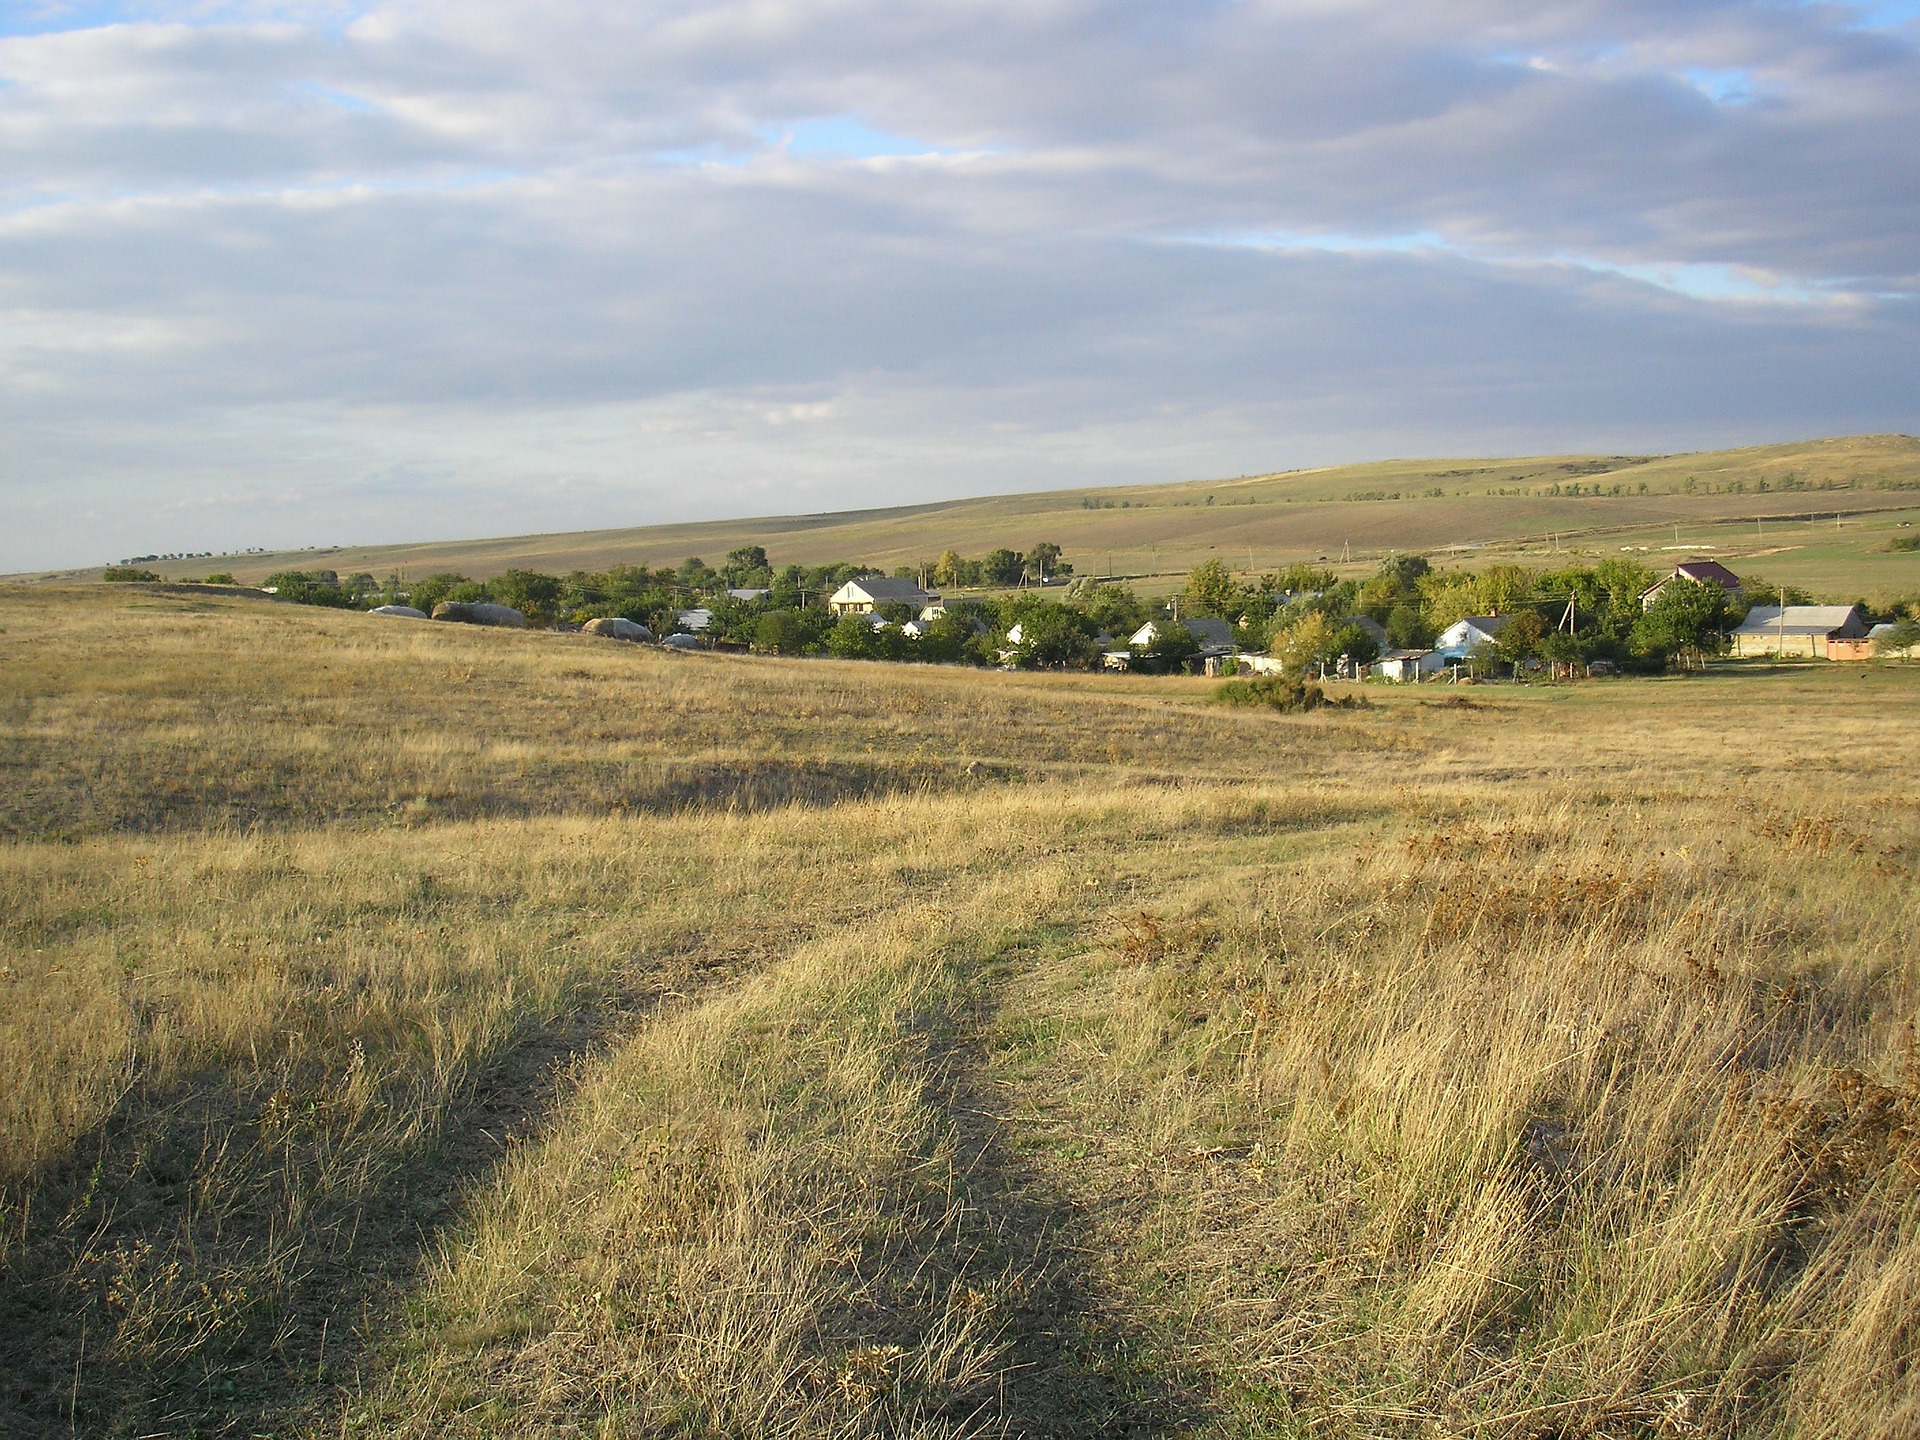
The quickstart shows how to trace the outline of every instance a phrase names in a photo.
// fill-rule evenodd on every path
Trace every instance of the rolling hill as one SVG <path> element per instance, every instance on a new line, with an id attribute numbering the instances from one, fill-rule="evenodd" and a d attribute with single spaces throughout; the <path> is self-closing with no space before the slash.
<path id="1" fill-rule="evenodd" d="M 169 580 L 228 570 L 245 582 L 291 567 L 418 575 L 454 570 L 482 578 L 515 565 L 556 573 L 621 563 L 674 564 L 693 554 L 712 561 L 743 544 L 762 544 L 778 564 L 857 560 L 889 568 L 930 560 L 947 548 L 974 555 L 1002 545 L 1023 549 L 1042 537 L 1062 545 L 1080 572 L 1153 579 L 1181 575 L 1205 558 L 1222 558 L 1235 570 L 1259 571 L 1304 558 L 1364 564 L 1387 550 L 1419 550 L 1470 563 L 1476 558 L 1568 549 L 1688 548 L 1741 557 L 1766 553 L 1768 575 L 1821 589 L 1863 588 L 1895 594 L 1920 587 L 1920 555 L 1882 555 L 1889 527 L 1920 513 L 1920 439 L 1878 434 L 1690 454 L 1403 460 L 1150 486 L 1100 487 L 820 514 L 748 518 L 541 535 L 341 547 L 149 563 Z"/>

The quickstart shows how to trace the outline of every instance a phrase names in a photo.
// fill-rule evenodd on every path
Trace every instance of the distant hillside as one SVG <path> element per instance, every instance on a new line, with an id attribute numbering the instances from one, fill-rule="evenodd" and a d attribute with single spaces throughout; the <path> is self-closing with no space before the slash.
<path id="1" fill-rule="evenodd" d="M 968 555 L 1049 539 L 1063 546 L 1080 571 L 1152 577 L 1180 574 L 1205 558 L 1220 557 L 1237 570 L 1265 569 L 1300 559 L 1362 560 L 1388 550 L 1475 553 L 1533 547 L 1656 545 L 1659 531 L 1678 525 L 1669 544 L 1714 540 L 1711 527 L 1732 525 L 1743 543 L 1777 550 L 1783 538 L 1764 529 L 1767 518 L 1920 509 L 1920 439 L 1881 434 L 1669 456 L 1557 456 L 1498 459 L 1403 460 L 1154 486 L 1098 487 L 826 514 L 768 517 L 556 534 L 337 548 L 149 564 L 170 579 L 226 570 L 246 582 L 292 566 L 417 575 L 452 570 L 483 578 L 515 565 L 556 573 L 626 563 L 670 564 L 696 554 L 712 562 L 742 544 L 764 544 L 777 564 L 858 560 L 890 568 L 930 560 L 948 547 Z"/>

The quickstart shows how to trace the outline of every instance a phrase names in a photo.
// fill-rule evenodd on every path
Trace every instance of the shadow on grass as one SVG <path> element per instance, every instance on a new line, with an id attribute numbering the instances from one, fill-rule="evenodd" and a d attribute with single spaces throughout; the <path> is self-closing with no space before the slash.
<path id="1" fill-rule="evenodd" d="M 0 1434 L 9 1437 L 281 1434 L 313 1415 L 353 1377 L 374 1322 L 388 1315 L 418 1275 L 440 1231 L 460 1217 L 463 1199 L 547 1113 L 577 1061 L 600 1050 L 615 1028 L 651 1002 L 572 1012 L 520 1038 L 459 1089 L 433 1126 L 397 1149 L 354 1152 L 335 1137 L 301 1133 L 281 1116 L 288 1087 L 269 1078 L 203 1075 L 160 1094 L 135 1092 L 72 1155 L 4 1196 L 5 1250 L 0 1256 Z M 425 1103 L 417 1093 L 388 1096 L 389 1112 Z"/>
<path id="2" fill-rule="evenodd" d="M 132 747 L 88 755 L 60 754 L 52 744 L 0 736 L 0 765 L 19 780 L 0 804 L 0 837 L 71 840 L 91 835 L 273 830 L 334 823 L 429 824 L 489 818 L 513 819 L 618 813 L 667 814 L 714 810 L 754 813 L 799 806 L 817 808 L 908 793 L 941 793 L 1019 777 L 1016 766 L 917 760 L 755 759 L 736 762 L 661 759 L 576 761 L 560 759 L 522 766 L 473 763 L 456 788 L 369 757 L 318 774 L 304 755 L 254 756 L 237 771 L 214 756 L 181 756 L 164 784 L 154 782 L 154 756 Z"/>
<path id="3" fill-rule="evenodd" d="M 954 1294 L 975 1293 L 996 1303 L 1002 1353 L 990 1374 L 923 1417 L 969 1434 L 1000 1437 L 1121 1437 L 1189 1433 L 1205 1416 L 1205 1385 L 1169 1364 L 1165 1345 L 1100 1290 L 1087 1263 L 1086 1216 L 1019 1160 L 980 1073 L 979 1039 L 992 1015 L 985 1007 L 933 1039 L 925 1099 L 947 1122 L 945 1141 L 952 1146 L 952 1188 L 922 1197 L 922 1205 L 945 1216 L 922 1227 L 900 1227 L 912 1240 L 861 1257 L 863 1306 L 828 1320 L 825 1336 L 831 1345 L 917 1345 Z"/>

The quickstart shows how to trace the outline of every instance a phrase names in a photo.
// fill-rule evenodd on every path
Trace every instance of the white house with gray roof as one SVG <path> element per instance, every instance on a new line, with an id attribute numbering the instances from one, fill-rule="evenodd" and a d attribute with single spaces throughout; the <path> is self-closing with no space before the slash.
<path id="1" fill-rule="evenodd" d="M 1469 658 L 1478 651 L 1494 644 L 1512 617 L 1504 615 L 1488 615 L 1462 618 L 1438 637 L 1430 653 L 1440 661 L 1448 663 Z"/>
<path id="2" fill-rule="evenodd" d="M 939 603 L 939 594 L 927 591 L 911 579 L 876 576 L 864 576 L 847 582 L 828 599 L 828 609 L 836 616 L 851 614 L 871 614 L 881 605 L 902 604 L 918 615 L 928 607 Z"/>

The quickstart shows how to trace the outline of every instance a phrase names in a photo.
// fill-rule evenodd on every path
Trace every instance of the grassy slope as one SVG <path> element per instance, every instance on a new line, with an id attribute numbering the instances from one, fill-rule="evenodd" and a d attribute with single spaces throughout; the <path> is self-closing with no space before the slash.
<path id="1" fill-rule="evenodd" d="M 1545 691 L 1379 692 L 1374 710 L 1290 718 L 1211 709 L 1202 685 L 663 654 L 575 636 L 484 632 L 153 591 L 0 591 L 6 844 L 0 851 L 3 1196 L 0 1427 L 10 1434 L 534 1434 L 1905 1435 L 1920 1416 L 1912 1316 L 1920 1296 L 1920 1067 L 1912 1035 L 1920 798 L 1902 758 L 1920 714 L 1915 670 L 1834 665 Z"/>
<path id="2" fill-rule="evenodd" d="M 691 553 L 713 562 L 742 543 L 763 543 L 778 563 L 856 559 L 887 566 L 928 560 L 949 546 L 973 555 L 1002 544 L 1023 550 L 1040 537 L 1060 542 L 1085 572 L 1172 576 L 1216 555 L 1236 569 L 1270 568 L 1293 560 L 1399 550 L 1439 551 L 1451 545 L 1550 550 L 1550 536 L 1596 548 L 1667 543 L 1677 521 L 1680 541 L 1713 540 L 1706 528 L 1731 520 L 1728 554 L 1743 554 L 1756 517 L 1904 508 L 1920 515 L 1912 493 L 1873 487 L 1920 482 L 1920 442 L 1905 436 L 1869 436 L 1678 456 L 1397 461 L 1216 481 L 991 497 L 893 509 L 480 540 L 345 548 L 159 565 L 168 577 L 195 576 L 220 567 L 253 581 L 287 565 L 419 574 L 451 569 L 483 576 L 517 564 L 556 573 L 617 563 L 676 564 Z M 1886 583 L 1896 592 L 1920 587 L 1920 556 L 1860 570 L 1855 562 L 1885 537 L 1877 519 L 1847 532 L 1846 564 L 1818 569 L 1842 587 Z M 1545 486 L 1572 481 L 1624 488 L 1619 496 L 1548 497 Z M 1827 481 L 1853 489 L 1782 492 L 1778 485 L 1790 475 L 1813 487 Z M 1398 501 L 1348 501 L 1351 494 L 1398 491 Z M 1798 584 L 1802 570 L 1790 562 L 1768 566 Z M 1742 495 L 1726 490 L 1736 480 L 1748 486 Z"/>

